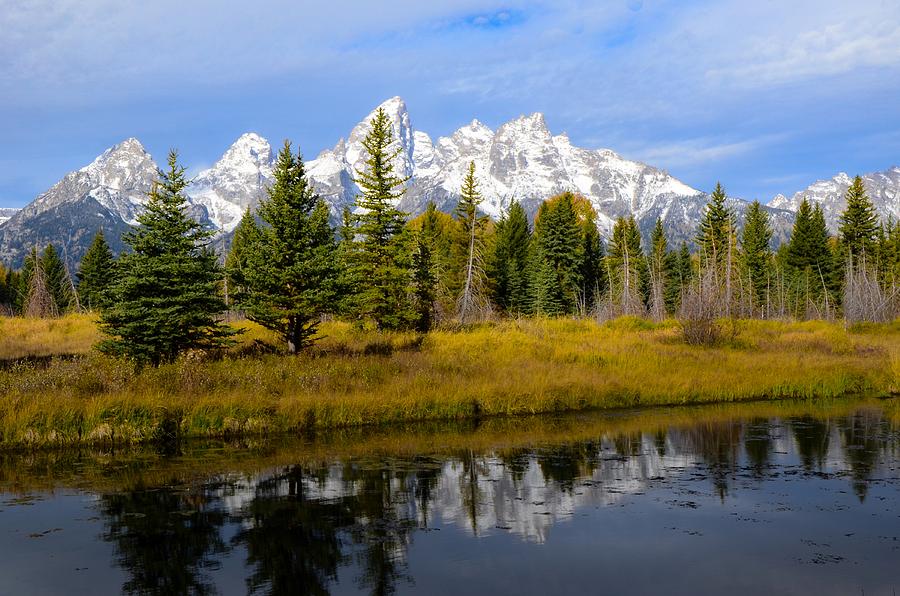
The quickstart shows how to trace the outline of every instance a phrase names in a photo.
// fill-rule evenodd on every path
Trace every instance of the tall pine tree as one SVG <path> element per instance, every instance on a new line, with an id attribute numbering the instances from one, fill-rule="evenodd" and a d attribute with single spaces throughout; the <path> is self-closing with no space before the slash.
<path id="1" fill-rule="evenodd" d="M 772 232 L 767 213 L 758 201 L 754 201 L 749 206 L 743 231 L 741 237 L 741 257 L 743 269 L 749 280 L 754 300 L 757 305 L 763 304 L 766 298 L 766 293 L 771 283 L 772 252 L 770 246 L 772 238 Z"/>
<path id="2" fill-rule="evenodd" d="M 119 258 L 119 274 L 110 291 L 110 307 L 101 312 L 101 330 L 109 337 L 98 346 L 104 352 L 129 358 L 137 363 L 155 365 L 172 361 L 187 350 L 206 350 L 220 348 L 227 344 L 234 331 L 217 320 L 225 306 L 218 289 L 222 274 L 216 256 L 209 246 L 211 234 L 187 214 L 184 169 L 178 163 L 175 150 L 169 153 L 167 170 L 158 170 L 159 178 L 154 184 L 144 211 L 138 217 L 138 227 L 124 236 L 124 241 L 132 250 Z"/>
<path id="3" fill-rule="evenodd" d="M 101 310 L 108 304 L 108 292 L 115 280 L 116 272 L 116 264 L 111 249 L 106 241 L 102 230 L 99 229 L 82 260 L 77 274 L 78 280 L 78 291 L 81 303 L 87 310 Z"/>
<path id="4" fill-rule="evenodd" d="M 580 223 L 581 231 L 581 246 L 579 270 L 580 285 L 579 292 L 579 300 L 585 312 L 590 311 L 595 306 L 597 298 L 604 292 L 606 276 L 603 265 L 604 254 L 603 249 L 603 243 L 596 222 L 595 212 L 591 210 L 588 216 L 584 217 Z"/>
<path id="5" fill-rule="evenodd" d="M 840 225 L 839 229 L 842 247 L 854 261 L 860 258 L 871 259 L 874 251 L 878 228 L 878 217 L 874 207 L 867 195 L 861 177 L 856 175 L 846 194 L 846 208 L 840 218 Z"/>
<path id="6" fill-rule="evenodd" d="M 361 323 L 369 319 L 378 330 L 406 327 L 413 318 L 407 297 L 410 281 L 410 258 L 404 223 L 405 215 L 394 206 L 404 194 L 405 179 L 394 173 L 394 160 L 402 149 L 391 149 L 393 138 L 392 124 L 386 112 L 380 107 L 371 122 L 370 129 L 362 143 L 367 155 L 364 170 L 358 170 L 355 181 L 361 190 L 355 202 L 362 212 L 353 217 L 352 239 L 345 252 L 348 262 L 351 282 L 355 287 L 350 311 Z"/>
<path id="7" fill-rule="evenodd" d="M 649 304 L 651 313 L 655 319 L 663 319 L 667 313 L 667 303 L 666 299 L 667 289 L 671 283 L 671 275 L 672 262 L 668 247 L 667 240 L 661 218 L 657 218 L 651 235 L 650 242 L 649 264 L 650 288 Z"/>
<path id="8" fill-rule="evenodd" d="M 701 262 L 706 266 L 713 264 L 721 265 L 727 257 L 731 235 L 735 227 L 733 213 L 727 205 L 727 196 L 721 184 L 717 183 L 713 193 L 711 194 L 698 229 L 697 242 L 700 250 Z"/>
<path id="9" fill-rule="evenodd" d="M 459 298 L 457 312 L 460 322 L 467 323 L 484 305 L 484 265 L 483 261 L 484 245 L 484 230 L 487 223 L 487 218 L 478 214 L 478 208 L 483 199 L 478 189 L 474 162 L 470 162 L 461 190 L 460 199 L 456 208 L 456 214 L 461 226 L 465 260 L 462 274 L 463 282 L 462 292 Z"/>
<path id="10" fill-rule="evenodd" d="M 578 292 L 581 282 L 580 273 L 582 241 L 582 232 L 577 219 L 573 195 L 567 192 L 545 201 L 540 207 L 535 225 L 533 277 L 531 281 L 533 302 L 532 307 L 536 313 L 554 315 L 575 312 L 578 302 Z"/>
<path id="11" fill-rule="evenodd" d="M 529 295 L 528 282 L 529 258 L 531 241 L 531 231 L 526 213 L 518 202 L 513 201 L 504 217 L 498 222 L 496 243 L 491 264 L 492 277 L 494 281 L 494 299 L 498 306 L 509 314 L 516 315 L 524 313 L 528 310 Z"/>
<path id="12" fill-rule="evenodd" d="M 248 208 L 245 212 L 235 231 L 229 251 L 225 259 L 224 297 L 226 305 L 229 309 L 241 304 L 247 298 L 246 275 L 248 270 L 251 251 L 260 239 L 261 233 L 253 211 Z"/>
<path id="13" fill-rule="evenodd" d="M 415 318 L 414 323 L 416 330 L 422 333 L 426 332 L 432 327 L 434 320 L 434 309 L 436 294 L 437 277 L 435 273 L 434 250 L 434 237 L 429 229 L 423 227 L 416 235 L 416 243 L 412 259 L 413 275 L 413 290 Z"/>
<path id="14" fill-rule="evenodd" d="M 328 223 L 328 208 L 315 192 L 307 177 L 300 151 L 294 156 L 289 142 L 285 141 L 277 159 L 273 173 L 275 181 L 257 210 L 263 225 L 256 231 L 247 217 L 241 227 L 246 226 L 235 261 L 245 260 L 243 275 L 246 290 L 240 303 L 250 319 L 277 333 L 286 343 L 288 351 L 294 354 L 313 342 L 322 315 L 332 310 L 336 295 L 337 259 L 334 231 Z"/>

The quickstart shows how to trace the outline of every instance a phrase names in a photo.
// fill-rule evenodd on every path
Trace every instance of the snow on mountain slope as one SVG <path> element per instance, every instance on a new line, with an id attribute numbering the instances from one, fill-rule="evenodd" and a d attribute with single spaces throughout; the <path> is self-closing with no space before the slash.
<path id="1" fill-rule="evenodd" d="M 447 136 L 436 139 L 414 128 L 404 100 L 394 96 L 378 106 L 386 111 L 394 130 L 395 174 L 408 179 L 405 193 L 397 207 L 412 215 L 420 214 L 432 200 L 440 210 L 453 211 L 470 161 L 474 162 L 482 196 L 482 210 L 494 219 L 502 216 L 514 199 L 534 215 L 543 199 L 567 190 L 585 196 L 596 209 L 600 231 L 608 236 L 617 217 L 634 216 L 646 238 L 657 217 L 664 219 L 671 242 L 692 241 L 708 195 L 681 182 L 663 170 L 625 158 L 610 149 L 586 149 L 575 146 L 566 134 L 552 134 L 541 113 L 518 117 L 493 130 L 476 119 Z M 103 229 L 115 250 L 121 249 L 121 234 L 134 224 L 156 177 L 156 162 L 133 137 L 107 150 L 88 165 L 69 174 L 27 206 L 0 224 L 0 259 L 18 266 L 27 250 L 51 242 L 61 246 L 72 263 L 77 262 L 98 229 Z M 257 207 L 272 179 L 274 156 L 269 142 L 256 133 L 246 133 L 236 140 L 213 166 L 194 177 L 187 189 L 190 215 L 218 233 L 217 247 L 223 250 L 246 209 Z M 333 147 L 307 163 L 307 173 L 314 186 L 329 205 L 334 224 L 339 222 L 343 208 L 352 208 L 359 190 L 353 180 L 365 165 L 365 151 L 362 144 L 376 110 L 372 111 Z M 796 209 L 804 195 L 822 204 L 833 232 L 844 204 L 843 195 L 851 179 L 844 173 L 830 180 L 818 182 L 789 198 L 779 195 L 767 205 L 777 242 L 787 239 Z M 880 216 L 900 219 L 900 168 L 895 168 L 863 177 Z M 741 223 L 748 203 L 733 198 L 730 203 Z"/>
<path id="2" fill-rule="evenodd" d="M 790 198 L 780 194 L 773 198 L 768 205 L 772 207 L 796 211 L 804 198 L 822 207 L 829 230 L 833 233 L 837 232 L 840 222 L 840 215 L 846 207 L 845 195 L 853 179 L 846 173 L 842 172 L 828 180 L 821 180 L 796 193 Z M 900 167 L 895 166 L 887 170 L 863 175 L 862 179 L 868 195 L 883 222 L 892 217 L 894 221 L 900 220 Z"/>
<path id="3" fill-rule="evenodd" d="M 8 225 L 24 221 L 64 203 L 74 203 L 87 196 L 92 197 L 103 207 L 121 218 L 125 222 L 132 223 L 142 204 L 146 202 L 146 196 L 156 175 L 156 164 L 137 139 L 129 138 L 105 151 L 88 165 L 70 173 L 10 219 Z"/>
<path id="4" fill-rule="evenodd" d="M 684 199 L 692 203 L 705 202 L 703 193 L 684 184 L 661 170 L 622 157 L 610 150 L 588 150 L 574 147 L 566 135 L 552 136 L 541 113 L 523 116 L 501 125 L 496 132 L 476 120 L 434 143 L 425 132 L 413 130 L 405 103 L 398 96 L 381 104 L 395 127 L 395 169 L 400 176 L 409 177 L 406 194 L 398 204 L 399 208 L 413 215 L 423 212 L 429 200 L 447 212 L 453 208 L 469 163 L 474 162 L 484 202 L 481 209 L 491 217 L 500 218 L 513 200 L 520 201 L 532 214 L 546 197 L 568 190 L 582 194 L 590 200 L 598 213 L 598 224 L 603 232 L 609 233 L 616 217 L 634 215 L 639 219 L 648 214 L 674 212 L 669 204 Z M 363 167 L 362 139 L 367 131 L 374 111 L 351 131 L 347 141 L 343 140 L 308 164 L 310 178 L 330 204 L 335 217 L 345 207 L 351 206 L 358 189 L 353 182 L 356 170 Z"/>
<path id="5" fill-rule="evenodd" d="M 194 204 L 203 207 L 211 224 L 221 232 L 231 232 L 236 228 L 245 210 L 258 205 L 259 201 L 265 194 L 266 187 L 271 184 L 273 160 L 272 149 L 268 141 L 255 133 L 244 133 L 211 168 L 203 171 L 194 178 L 186 191 Z"/>

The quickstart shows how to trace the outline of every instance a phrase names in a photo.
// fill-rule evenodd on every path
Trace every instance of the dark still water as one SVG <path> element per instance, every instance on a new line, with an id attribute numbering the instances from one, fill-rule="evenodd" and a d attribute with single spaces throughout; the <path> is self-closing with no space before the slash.
<path id="1" fill-rule="evenodd" d="M 489 421 L 475 424 L 358 431 L 291 440 L 175 445 L 125 452 L 90 450 L 0 456 L 0 594 L 222 593 L 327 594 L 371 593 L 474 594 L 896 594 L 900 587 L 900 404 L 895 401 L 763 404 Z"/>

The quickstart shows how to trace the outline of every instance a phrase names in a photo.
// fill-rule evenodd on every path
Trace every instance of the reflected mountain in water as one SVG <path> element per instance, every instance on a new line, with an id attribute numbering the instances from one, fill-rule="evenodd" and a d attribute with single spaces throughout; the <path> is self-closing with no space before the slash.
<path id="1" fill-rule="evenodd" d="M 636 562 L 634 549 L 659 552 L 658 573 L 678 576 L 682 557 L 693 557 L 704 583 L 685 583 L 683 593 L 715 591 L 734 571 L 720 543 L 752 562 L 764 551 L 766 577 L 802 575 L 809 565 L 838 565 L 858 551 L 859 586 L 891 576 L 899 549 L 898 496 L 898 430 L 881 408 L 867 405 L 835 418 L 804 414 L 773 418 L 712 416 L 673 426 L 626 424 L 613 417 L 602 421 L 594 437 L 576 441 L 500 441 L 496 447 L 465 447 L 466 440 L 442 437 L 455 446 L 420 453 L 392 452 L 382 446 L 330 455 L 314 443 L 295 462 L 267 464 L 277 453 L 232 469 L 227 458 L 203 473 L 184 473 L 185 455 L 114 465 L 115 458 L 106 458 L 93 482 L 105 488 L 80 487 L 103 528 L 92 537 L 111 547 L 112 561 L 91 561 L 95 567 L 113 564 L 126 573 L 120 591 L 130 594 L 180 594 L 247 593 L 288 594 L 456 592 L 460 581 L 485 588 L 506 569 L 508 592 L 545 594 L 560 569 L 569 570 L 565 580 L 582 591 L 591 587 L 576 578 L 599 565 L 627 569 Z M 3 460 L 1 486 L 25 482 L 15 474 L 14 460 Z M 842 593 L 852 575 L 821 585 L 820 593 Z M 734 593 L 756 593 L 761 575 L 733 588 Z M 69 482 L 84 478 L 85 461 L 74 463 Z M 48 492 L 47 505 L 66 503 L 65 498 Z M 838 541 L 847 541 L 847 552 L 834 553 Z M 869 536 L 866 542 L 851 543 L 857 534 Z M 782 530 L 795 536 L 779 543 Z M 670 579 L 673 593 L 679 593 L 678 581 Z M 115 488 L 116 476 L 129 488 Z"/>

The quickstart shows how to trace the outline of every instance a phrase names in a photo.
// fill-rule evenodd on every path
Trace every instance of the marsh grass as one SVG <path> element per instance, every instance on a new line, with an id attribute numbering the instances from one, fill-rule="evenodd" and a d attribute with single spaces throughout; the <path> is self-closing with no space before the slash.
<path id="1" fill-rule="evenodd" d="M 685 345 L 676 322 L 655 323 L 627 317 L 600 324 L 587 320 L 521 319 L 426 334 L 363 332 L 345 323 L 332 321 L 321 326 L 322 339 L 310 352 L 294 357 L 259 348 L 275 341 L 265 330 L 245 322 L 240 344 L 215 359 L 189 356 L 173 364 L 136 371 L 126 363 L 91 352 L 93 321 L 87 317 L 66 317 L 51 327 L 44 321 L 4 320 L 2 329 L 17 329 L 18 347 L 3 337 L 4 354 L 50 355 L 54 344 L 65 348 L 56 353 L 81 355 L 38 364 L 27 362 L 0 371 L 0 444 L 7 447 L 78 444 L 131 444 L 177 437 L 233 437 L 430 420 L 457 420 L 580 410 L 790 398 L 824 399 L 853 394 L 885 396 L 897 391 L 900 368 L 900 327 L 896 324 L 847 328 L 828 322 L 741 321 L 732 340 L 715 348 Z"/>

